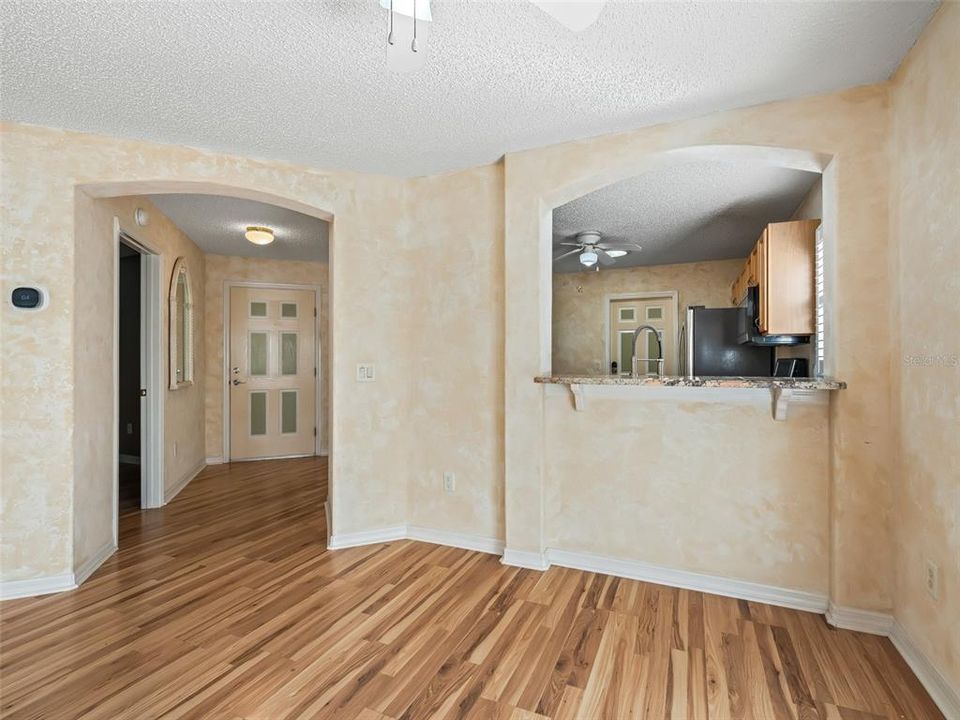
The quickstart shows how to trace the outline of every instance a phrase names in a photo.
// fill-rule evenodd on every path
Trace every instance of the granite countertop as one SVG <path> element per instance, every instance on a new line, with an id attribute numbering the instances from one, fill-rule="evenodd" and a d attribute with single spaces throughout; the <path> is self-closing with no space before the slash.
<path id="1" fill-rule="evenodd" d="M 548 384 L 671 387 L 747 388 L 775 388 L 805 390 L 824 390 L 829 391 L 845 389 L 847 383 L 829 378 L 746 377 L 734 376 L 725 377 L 703 376 L 692 377 L 680 376 L 651 376 L 635 377 L 605 374 L 587 374 L 575 375 L 558 374 L 560 375 L 539 376 L 534 379 L 535 383 Z"/>

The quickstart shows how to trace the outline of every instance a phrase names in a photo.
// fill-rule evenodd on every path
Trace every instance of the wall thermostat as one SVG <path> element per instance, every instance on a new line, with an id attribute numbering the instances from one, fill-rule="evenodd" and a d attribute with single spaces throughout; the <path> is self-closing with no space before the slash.
<path id="1" fill-rule="evenodd" d="M 42 308 L 45 303 L 46 294 L 42 289 L 34 287 L 23 286 L 15 288 L 12 292 L 11 297 L 12 304 L 15 308 L 29 310 L 37 310 Z"/>

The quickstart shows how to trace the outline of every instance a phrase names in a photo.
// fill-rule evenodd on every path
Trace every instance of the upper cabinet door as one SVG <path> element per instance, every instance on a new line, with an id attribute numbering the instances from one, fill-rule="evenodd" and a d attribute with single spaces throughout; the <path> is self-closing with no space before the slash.
<path id="1" fill-rule="evenodd" d="M 809 335 L 814 333 L 815 325 L 815 235 L 819 220 L 800 220 L 769 225 L 766 232 L 767 240 L 766 278 L 767 282 L 766 332 L 772 334 Z"/>

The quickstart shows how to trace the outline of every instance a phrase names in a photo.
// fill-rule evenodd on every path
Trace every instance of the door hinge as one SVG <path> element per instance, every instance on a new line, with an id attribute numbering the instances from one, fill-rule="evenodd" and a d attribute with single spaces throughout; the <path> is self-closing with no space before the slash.
<path id="1" fill-rule="evenodd" d="M 314 367 L 314 375 L 316 378 L 317 374 L 317 369 L 318 368 Z"/>
<path id="2" fill-rule="evenodd" d="M 317 429 L 318 428 L 314 427 L 313 432 L 313 436 L 316 437 L 317 435 Z"/>
<path id="3" fill-rule="evenodd" d="M 314 307 L 313 312 L 313 316 L 316 317 L 317 317 L 317 309 L 318 308 Z"/>

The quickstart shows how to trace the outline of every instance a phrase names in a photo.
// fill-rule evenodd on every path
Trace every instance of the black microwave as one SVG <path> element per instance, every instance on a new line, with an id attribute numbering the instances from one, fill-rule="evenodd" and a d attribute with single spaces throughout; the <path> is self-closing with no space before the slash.
<path id="1" fill-rule="evenodd" d="M 755 286 L 750 286 L 739 308 L 738 317 L 738 328 L 737 343 L 761 346 L 784 346 L 806 344 L 810 341 L 809 336 L 787 335 L 762 335 L 759 329 L 759 288 Z"/>

